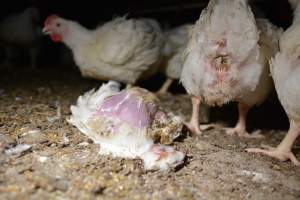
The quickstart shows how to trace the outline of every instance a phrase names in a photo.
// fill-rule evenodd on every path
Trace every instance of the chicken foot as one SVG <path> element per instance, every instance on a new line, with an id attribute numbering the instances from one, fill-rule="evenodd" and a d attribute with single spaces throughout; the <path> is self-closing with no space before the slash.
<path id="1" fill-rule="evenodd" d="M 200 104 L 201 102 L 199 98 L 194 96 L 191 98 L 192 104 L 192 114 L 191 118 L 189 122 L 185 122 L 185 124 L 189 130 L 190 130 L 193 135 L 199 135 L 203 132 L 201 131 L 204 130 L 212 128 L 214 125 L 207 124 L 203 125 L 200 125 L 199 122 L 199 116 Z"/>
<path id="2" fill-rule="evenodd" d="M 284 161 L 291 160 L 293 164 L 297 165 L 299 167 L 300 163 L 292 152 L 292 147 L 297 137 L 299 136 L 300 132 L 300 124 L 296 125 L 295 123 L 291 123 L 291 126 L 288 132 L 282 141 L 276 148 L 267 146 L 265 146 L 262 148 L 247 148 L 246 151 L 250 153 L 261 153 L 266 155 L 277 159 L 281 161 Z"/>
<path id="3" fill-rule="evenodd" d="M 235 127 L 233 128 L 226 128 L 225 130 L 228 135 L 235 135 L 235 134 L 239 136 L 239 137 L 252 138 L 262 138 L 263 136 L 258 133 L 261 131 L 255 131 L 255 132 L 251 134 L 247 132 L 246 127 L 246 120 L 248 112 L 249 111 L 251 107 L 245 104 L 241 103 L 239 103 L 238 106 L 239 114 L 239 118 L 237 123 Z"/>

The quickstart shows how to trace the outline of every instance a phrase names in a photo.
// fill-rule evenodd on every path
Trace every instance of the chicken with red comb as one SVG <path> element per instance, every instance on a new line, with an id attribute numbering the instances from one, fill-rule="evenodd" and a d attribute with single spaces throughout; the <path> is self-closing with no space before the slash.
<path id="1" fill-rule="evenodd" d="M 54 42 L 62 42 L 72 50 L 74 59 L 83 76 L 104 81 L 107 80 L 114 80 L 130 85 L 134 84 L 143 76 L 155 73 L 161 57 L 161 50 L 163 43 L 163 37 L 159 26 L 157 22 L 151 19 L 127 19 L 124 17 L 119 17 L 100 26 L 93 30 L 89 30 L 78 23 L 74 21 L 62 18 L 57 15 L 50 15 L 45 21 L 43 30 L 44 34 L 49 35 Z"/>
<path id="2" fill-rule="evenodd" d="M 45 21 L 44 24 L 45 27 L 52 23 L 52 21 L 59 17 L 57 14 L 52 14 L 48 16 Z"/>

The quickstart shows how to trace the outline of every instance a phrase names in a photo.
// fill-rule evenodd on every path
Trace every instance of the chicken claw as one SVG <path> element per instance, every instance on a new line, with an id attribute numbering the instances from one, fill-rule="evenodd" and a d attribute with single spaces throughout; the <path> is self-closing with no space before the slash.
<path id="1" fill-rule="evenodd" d="M 202 132 L 198 123 L 197 121 L 197 123 L 190 121 L 192 122 L 186 122 L 184 123 L 185 125 L 190 131 L 193 135 L 201 135 L 202 133 Z"/>
<path id="2" fill-rule="evenodd" d="M 251 107 L 247 105 L 242 103 L 239 103 L 238 106 L 239 114 L 239 118 L 237 123 L 235 127 L 233 128 L 225 128 L 225 132 L 229 135 L 238 135 L 239 137 L 250 138 L 263 138 L 265 137 L 258 133 L 260 133 L 260 130 L 253 132 L 255 133 L 250 134 L 247 132 L 246 127 L 246 120 L 248 112 L 250 108 Z"/>
<path id="3" fill-rule="evenodd" d="M 246 138 L 250 138 L 257 139 L 264 138 L 264 136 L 259 133 L 262 131 L 258 130 L 256 131 L 250 134 L 251 133 L 249 133 L 243 128 L 236 126 L 238 127 L 230 128 L 225 128 L 226 135 L 227 134 L 231 136 L 236 135 L 240 137 Z"/>
<path id="4" fill-rule="evenodd" d="M 277 159 L 283 162 L 284 161 L 291 160 L 293 164 L 294 164 L 299 167 L 300 163 L 292 152 L 288 150 L 283 150 L 281 149 L 268 146 L 263 146 L 263 148 L 247 148 L 246 151 L 250 153 L 261 153 L 266 155 Z"/>

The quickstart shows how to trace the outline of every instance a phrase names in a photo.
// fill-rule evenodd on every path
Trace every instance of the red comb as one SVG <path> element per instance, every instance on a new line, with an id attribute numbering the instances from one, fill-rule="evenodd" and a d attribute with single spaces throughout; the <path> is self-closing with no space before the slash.
<path id="1" fill-rule="evenodd" d="M 53 20 L 59 17 L 58 15 L 54 14 L 50 15 L 46 18 L 46 19 L 44 23 L 44 26 L 46 26 L 50 24 L 52 20 Z"/>

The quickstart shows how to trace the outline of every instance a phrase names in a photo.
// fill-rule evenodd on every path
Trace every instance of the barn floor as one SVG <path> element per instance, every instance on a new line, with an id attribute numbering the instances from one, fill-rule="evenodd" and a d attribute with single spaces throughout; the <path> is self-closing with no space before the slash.
<path id="1" fill-rule="evenodd" d="M 249 154 L 244 151 L 245 147 L 259 146 L 263 144 L 269 144 L 274 146 L 279 143 L 285 132 L 268 130 L 262 132 L 266 135 L 266 139 L 242 139 L 225 135 L 221 130 L 215 129 L 206 131 L 202 136 L 194 137 L 187 136 L 174 143 L 177 148 L 182 150 L 188 154 L 185 165 L 173 172 L 168 173 L 152 172 L 144 173 L 139 160 L 114 159 L 97 154 L 98 147 L 76 129 L 67 123 L 66 119 L 70 113 L 69 108 L 75 101 L 80 94 L 94 87 L 99 86 L 99 82 L 83 79 L 78 73 L 63 69 L 59 70 L 46 69 L 33 72 L 26 70 L 19 70 L 15 72 L 0 71 L 0 150 L 0 199 L 148 199 L 271 199 L 300 199 L 300 167 L 295 167 L 289 162 L 281 163 L 265 156 Z M 173 96 L 168 95 L 162 98 L 167 106 L 171 106 L 173 110 L 187 115 L 192 107 L 186 95 Z M 17 144 L 26 144 L 31 146 L 19 146 L 30 149 L 18 154 L 10 150 Z M 300 158 L 299 146 L 295 145 L 296 156 Z M 61 116 L 57 112 L 61 107 Z"/>

